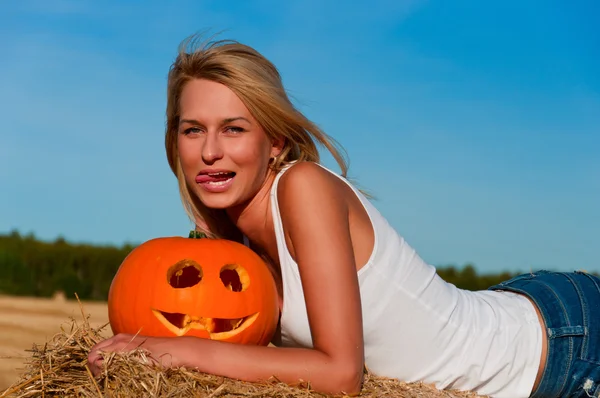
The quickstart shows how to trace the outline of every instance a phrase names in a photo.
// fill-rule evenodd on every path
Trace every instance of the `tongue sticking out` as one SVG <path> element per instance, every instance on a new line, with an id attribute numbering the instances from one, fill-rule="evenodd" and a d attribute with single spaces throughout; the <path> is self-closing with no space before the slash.
<path id="1" fill-rule="evenodd" d="M 196 182 L 199 183 L 204 183 L 219 182 L 226 181 L 234 177 L 235 173 L 231 172 L 233 173 L 229 173 L 207 174 L 202 174 L 197 176 L 196 178 Z"/>

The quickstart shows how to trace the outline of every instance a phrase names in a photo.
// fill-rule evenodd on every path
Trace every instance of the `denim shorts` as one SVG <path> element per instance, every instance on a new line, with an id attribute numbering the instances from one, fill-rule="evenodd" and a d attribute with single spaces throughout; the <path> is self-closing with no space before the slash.
<path id="1" fill-rule="evenodd" d="M 546 365 L 538 388 L 532 392 L 531 397 L 600 397 L 600 278 L 582 271 L 570 272 L 553 272 L 545 270 L 518 276 L 489 288 L 489 290 L 505 290 L 523 294 L 530 298 L 538 307 L 545 322 L 548 342 Z"/>

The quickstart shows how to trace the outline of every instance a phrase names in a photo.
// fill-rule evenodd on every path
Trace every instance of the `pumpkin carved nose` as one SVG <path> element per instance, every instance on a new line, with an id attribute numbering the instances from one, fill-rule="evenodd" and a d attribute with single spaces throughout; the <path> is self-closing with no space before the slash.
<path id="1" fill-rule="evenodd" d="M 192 260 L 185 259 L 178 262 L 169 268 L 167 275 L 168 283 L 174 288 L 188 288 L 196 285 L 202 280 L 203 274 L 202 268 L 199 264 Z"/>

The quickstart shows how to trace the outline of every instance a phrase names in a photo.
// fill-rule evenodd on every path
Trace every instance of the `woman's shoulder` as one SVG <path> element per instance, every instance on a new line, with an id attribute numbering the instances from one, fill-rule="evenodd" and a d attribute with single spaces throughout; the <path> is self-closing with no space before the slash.
<path id="1" fill-rule="evenodd" d="M 277 188 L 277 194 L 281 201 L 285 201 L 289 199 L 298 199 L 298 196 L 306 198 L 306 197 L 336 199 L 342 199 L 346 194 L 347 184 L 344 183 L 339 176 L 334 175 L 333 172 L 314 162 L 308 161 L 301 161 L 288 166 L 287 170 L 281 175 Z"/>

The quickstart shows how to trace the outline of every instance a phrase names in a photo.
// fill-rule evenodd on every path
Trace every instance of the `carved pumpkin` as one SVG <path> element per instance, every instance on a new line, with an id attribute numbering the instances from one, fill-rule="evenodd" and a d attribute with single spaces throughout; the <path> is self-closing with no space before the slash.
<path id="1" fill-rule="evenodd" d="M 274 280 L 266 265 L 258 255 L 244 245 L 224 239 L 192 239 L 194 230 L 189 238 L 177 237 L 166 237 L 150 240 L 135 248 L 121 264 L 111 284 L 108 297 L 109 320 L 113 333 L 127 333 L 154 336 L 193 336 L 237 343 L 267 345 L 274 334 L 279 315 L 277 291 Z"/>

